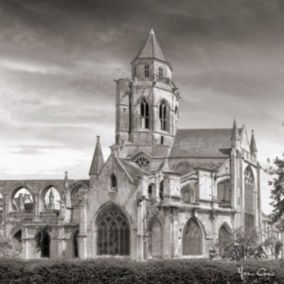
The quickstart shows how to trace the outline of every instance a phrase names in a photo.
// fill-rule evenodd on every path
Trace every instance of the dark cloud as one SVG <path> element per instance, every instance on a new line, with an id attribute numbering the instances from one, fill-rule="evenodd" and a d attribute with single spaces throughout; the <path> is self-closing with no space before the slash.
<path id="1" fill-rule="evenodd" d="M 254 128 L 258 142 L 260 159 L 265 160 L 267 155 L 274 156 L 283 151 L 284 136 L 282 126 L 284 109 L 283 89 L 284 65 L 283 40 L 281 36 L 284 28 L 284 2 L 280 0 L 181 0 L 177 2 L 168 0 L 125 1 L 57 0 L 2 0 L 0 4 L 0 115 L 1 146 L 9 144 L 11 153 L 24 155 L 42 156 L 42 164 L 46 164 L 45 158 L 62 149 L 44 148 L 46 144 L 56 147 L 66 147 L 75 164 L 73 168 L 73 174 L 86 176 L 94 145 L 96 135 L 101 134 L 105 153 L 114 140 L 114 118 L 115 86 L 114 79 L 130 76 L 130 63 L 143 43 L 151 26 L 155 28 L 159 40 L 167 57 L 174 69 L 174 76 L 182 96 L 180 127 L 230 127 L 234 118 L 238 119 L 239 124 L 245 123 L 249 129 Z M 66 165 L 49 166 L 50 174 L 63 169 Z M 32 169 L 24 175 L 39 175 L 38 169 Z M 4 175 L 16 174 L 16 167 L 13 173 L 7 172 Z M 48 169 L 40 175 L 49 175 Z M 84 158 L 76 160 L 78 156 Z"/>

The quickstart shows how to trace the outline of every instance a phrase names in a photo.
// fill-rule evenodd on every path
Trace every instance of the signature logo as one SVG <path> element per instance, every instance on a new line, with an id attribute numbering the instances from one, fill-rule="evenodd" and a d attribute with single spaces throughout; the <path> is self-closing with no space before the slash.
<path id="1" fill-rule="evenodd" d="M 242 281 L 247 280 L 247 278 L 252 277 L 256 278 L 257 277 L 266 277 L 268 278 L 276 276 L 276 274 L 272 272 L 265 268 L 260 268 L 258 269 L 254 272 L 244 271 L 244 270 L 243 266 L 239 266 L 241 267 L 238 267 L 238 272 L 240 275 Z"/>

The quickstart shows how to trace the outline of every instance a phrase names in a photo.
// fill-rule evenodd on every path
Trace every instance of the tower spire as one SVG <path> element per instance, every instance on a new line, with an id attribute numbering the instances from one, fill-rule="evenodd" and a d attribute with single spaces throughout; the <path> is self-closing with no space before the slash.
<path id="1" fill-rule="evenodd" d="M 237 126 L 236 119 L 234 119 L 232 131 L 231 142 L 232 140 L 232 146 L 235 147 L 237 146 L 237 141 L 241 140 L 240 139 L 239 131 L 238 130 Z"/>
<path id="2" fill-rule="evenodd" d="M 167 62 L 167 60 L 165 58 L 164 54 L 158 41 L 154 30 L 155 29 L 151 28 L 147 38 L 142 48 L 138 53 L 134 60 L 143 58 L 144 59 L 156 59 L 161 60 L 165 62 Z"/>
<path id="3" fill-rule="evenodd" d="M 94 153 L 92 162 L 91 167 L 89 173 L 89 175 L 97 175 L 102 167 L 104 163 L 104 159 L 101 147 L 100 140 L 100 136 L 97 136 L 97 139 L 95 151 Z"/>
<path id="4" fill-rule="evenodd" d="M 250 149 L 251 153 L 255 155 L 257 152 L 257 148 L 254 134 L 254 130 L 252 130 L 251 139 L 250 145 Z"/>

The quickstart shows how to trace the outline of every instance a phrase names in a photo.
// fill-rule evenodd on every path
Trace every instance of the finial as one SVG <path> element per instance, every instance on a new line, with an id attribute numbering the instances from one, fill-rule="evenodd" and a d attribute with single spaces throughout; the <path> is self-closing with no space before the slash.
<path id="1" fill-rule="evenodd" d="M 153 27 L 151 27 L 150 32 L 150 34 L 154 34 L 154 30 Z"/>
<path id="2" fill-rule="evenodd" d="M 69 179 L 68 178 L 68 171 L 65 171 L 65 180 Z"/>
<path id="3" fill-rule="evenodd" d="M 100 140 L 100 136 L 98 136 L 100 135 L 96 136 L 98 142 Z"/>

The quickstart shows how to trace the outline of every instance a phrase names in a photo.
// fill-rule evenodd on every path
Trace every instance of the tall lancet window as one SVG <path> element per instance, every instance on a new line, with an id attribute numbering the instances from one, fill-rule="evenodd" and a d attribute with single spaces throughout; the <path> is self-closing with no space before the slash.
<path id="1" fill-rule="evenodd" d="M 145 78 L 149 78 L 150 76 L 150 67 L 148 64 L 144 66 L 144 72 Z"/>
<path id="2" fill-rule="evenodd" d="M 163 68 L 161 67 L 159 67 L 159 79 L 161 80 L 163 77 Z"/>
<path id="3" fill-rule="evenodd" d="M 160 120 L 161 130 L 166 131 L 168 131 L 168 110 L 167 103 L 164 101 L 162 101 L 159 107 L 159 116 Z"/>
<path id="4" fill-rule="evenodd" d="M 141 101 L 140 107 L 141 119 L 141 127 L 145 129 L 149 129 L 149 105 L 145 99 L 143 98 Z"/>

